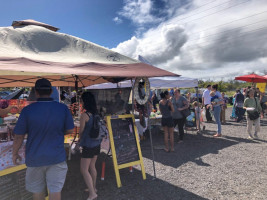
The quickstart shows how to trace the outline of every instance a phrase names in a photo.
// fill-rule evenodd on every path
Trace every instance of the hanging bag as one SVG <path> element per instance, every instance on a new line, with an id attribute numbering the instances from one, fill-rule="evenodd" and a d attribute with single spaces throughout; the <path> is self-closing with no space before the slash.
<path id="1" fill-rule="evenodd" d="M 187 118 L 191 113 L 189 108 L 187 108 L 185 109 L 180 111 L 183 117 L 183 118 Z M 175 101 L 177 109 L 178 107 L 178 106 L 176 102 L 176 99 Z M 178 102 L 180 100 L 179 98 Z M 180 98 L 181 98 L 181 97 L 180 96 Z"/>
<path id="2" fill-rule="evenodd" d="M 256 106 L 255 110 L 251 111 L 247 111 L 249 119 L 251 120 L 255 120 L 259 118 L 260 117 L 259 113 L 257 109 L 257 101 L 255 97 L 254 98 L 256 105 Z"/>

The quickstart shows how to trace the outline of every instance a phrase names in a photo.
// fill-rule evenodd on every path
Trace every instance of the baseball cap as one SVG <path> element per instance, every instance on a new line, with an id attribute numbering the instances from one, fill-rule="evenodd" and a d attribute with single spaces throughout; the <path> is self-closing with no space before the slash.
<path id="1" fill-rule="evenodd" d="M 44 78 L 40 79 L 38 79 L 35 84 L 35 89 L 44 90 L 50 90 L 52 89 L 52 85 L 51 85 L 50 81 Z"/>

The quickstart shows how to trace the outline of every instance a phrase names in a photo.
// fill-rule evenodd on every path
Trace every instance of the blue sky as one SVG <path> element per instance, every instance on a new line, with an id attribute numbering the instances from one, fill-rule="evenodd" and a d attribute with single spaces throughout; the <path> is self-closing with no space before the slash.
<path id="1" fill-rule="evenodd" d="M 120 42 L 131 38 L 135 31 L 135 25 L 128 20 L 124 20 L 122 24 L 118 25 L 112 19 L 116 17 L 116 13 L 123 7 L 123 1 L 119 0 L 24 0 L 20 1 L 16 0 L 7 0 L 5 1 L 1 1 L 0 26 L 10 26 L 13 20 L 32 19 L 52 25 L 60 28 L 59 32 L 67 33 L 93 42 L 106 47 L 111 48 L 116 47 Z"/>
<path id="2" fill-rule="evenodd" d="M 58 27 L 61 32 L 85 39 L 135 59 L 140 54 L 155 66 L 188 77 L 204 79 L 226 80 L 237 76 L 254 72 L 261 75 L 267 72 L 267 46 L 266 42 L 267 30 L 267 7 L 266 0 L 151 0 L 2 0 L 0 11 L 0 26 L 10 26 L 13 20 L 32 19 Z"/>

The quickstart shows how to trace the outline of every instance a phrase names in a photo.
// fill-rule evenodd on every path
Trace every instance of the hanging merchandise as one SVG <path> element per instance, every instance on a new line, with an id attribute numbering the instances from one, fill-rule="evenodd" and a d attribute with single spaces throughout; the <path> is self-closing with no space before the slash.
<path id="1" fill-rule="evenodd" d="M 147 78 L 137 78 L 135 79 L 134 90 L 134 97 L 136 100 L 138 104 L 143 105 L 148 101 L 150 94 L 150 86 L 149 79 Z"/>

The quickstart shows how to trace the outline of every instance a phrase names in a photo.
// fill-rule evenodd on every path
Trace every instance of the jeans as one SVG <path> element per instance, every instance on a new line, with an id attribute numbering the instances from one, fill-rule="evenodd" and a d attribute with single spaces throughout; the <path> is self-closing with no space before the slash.
<path id="1" fill-rule="evenodd" d="M 173 119 L 174 125 L 174 129 L 178 123 L 179 136 L 179 140 L 183 140 L 184 134 L 184 127 L 186 120 L 186 118 L 183 118 L 179 119 Z"/>
<path id="2" fill-rule="evenodd" d="M 220 119 L 221 107 L 219 106 L 215 107 L 214 108 L 214 117 L 218 126 L 218 128 L 217 133 L 220 134 L 221 134 L 221 123 Z"/>
<path id="3" fill-rule="evenodd" d="M 239 121 L 243 120 L 243 116 L 245 112 L 245 110 L 241 107 L 234 107 L 236 108 L 237 122 L 241 122 Z"/>
<path id="4" fill-rule="evenodd" d="M 210 112 L 210 108 L 211 107 L 207 108 L 208 104 L 206 106 L 205 104 L 206 113 L 206 117 L 207 121 L 212 121 L 212 118 Z"/>

